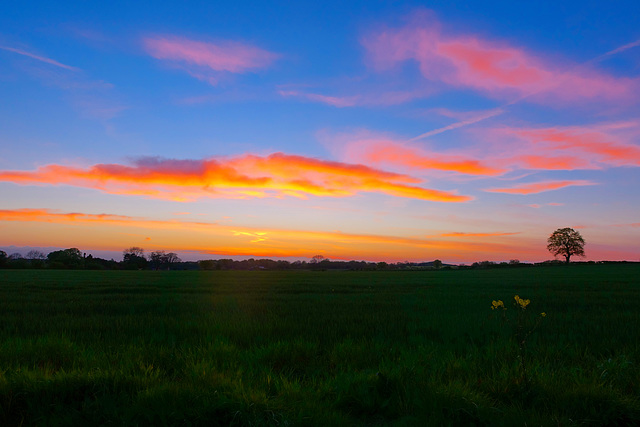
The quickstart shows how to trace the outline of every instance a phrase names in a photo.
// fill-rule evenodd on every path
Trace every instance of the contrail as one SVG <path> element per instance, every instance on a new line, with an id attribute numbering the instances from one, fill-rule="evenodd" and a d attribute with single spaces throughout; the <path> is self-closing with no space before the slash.
<path id="1" fill-rule="evenodd" d="M 554 85 L 523 95 L 495 109 L 491 110 L 485 114 L 480 115 L 473 118 L 454 123 L 447 126 L 424 133 L 408 140 L 408 142 L 412 142 L 451 130 L 467 126 L 504 113 L 506 108 L 520 102 L 525 99 L 549 89 L 551 87 L 557 86 L 563 80 L 561 75 Z M 614 55 L 636 47 L 640 47 L 640 40 L 636 40 L 636 41 L 626 44 L 576 66 L 568 71 L 573 71 L 591 63 L 600 61 Z"/>
<path id="2" fill-rule="evenodd" d="M 488 118 L 496 116 L 504 113 L 503 108 L 497 108 L 492 110 L 491 110 L 484 114 L 479 115 L 470 119 L 454 123 L 450 125 L 437 129 L 424 133 L 407 141 L 411 142 L 438 134 L 451 130 L 462 127 L 482 121 Z"/>
<path id="3" fill-rule="evenodd" d="M 637 40 L 637 41 L 627 44 L 611 51 L 604 54 L 597 58 L 599 59 L 612 55 L 625 51 L 632 48 L 640 46 L 640 40 Z"/>
<path id="4" fill-rule="evenodd" d="M 59 62 L 49 58 L 38 56 L 28 52 L 21 50 L 9 47 L 4 46 L 0 46 L 0 50 L 1 49 L 19 54 L 25 56 L 59 67 L 73 71 L 79 71 L 78 68 L 63 64 Z"/>

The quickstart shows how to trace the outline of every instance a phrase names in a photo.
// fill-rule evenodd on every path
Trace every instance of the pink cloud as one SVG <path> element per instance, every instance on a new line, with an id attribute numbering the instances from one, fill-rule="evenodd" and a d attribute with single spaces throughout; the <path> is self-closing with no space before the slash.
<path id="1" fill-rule="evenodd" d="M 392 141 L 380 142 L 373 145 L 369 146 L 363 160 L 367 163 L 380 164 L 393 164 L 408 167 L 412 169 L 431 169 L 435 170 L 456 172 L 462 174 L 495 176 L 506 172 L 506 170 L 488 166 L 483 161 L 452 155 L 445 155 L 433 153 L 429 153 L 416 147 L 413 147 Z"/>
<path id="2" fill-rule="evenodd" d="M 522 168 L 529 169 L 554 170 L 566 170 L 587 169 L 591 169 L 594 167 L 585 159 L 569 156 L 548 156 L 532 154 L 525 154 L 514 159 L 510 159 L 510 161 L 519 164 Z"/>
<path id="3" fill-rule="evenodd" d="M 583 163 L 589 160 L 604 164 L 618 166 L 640 166 L 640 147 L 624 140 L 624 138 L 608 132 L 601 131 L 595 128 L 583 127 L 552 127 L 548 128 L 529 129 L 517 128 L 505 128 L 504 132 L 518 137 L 535 145 L 536 149 L 552 152 L 562 151 L 573 153 L 584 158 L 574 158 L 574 162 Z"/>
<path id="4" fill-rule="evenodd" d="M 584 180 L 566 180 L 562 181 L 548 181 L 525 184 L 516 187 L 485 189 L 484 191 L 490 192 L 512 194 L 519 194 L 523 195 L 534 194 L 547 191 L 555 190 L 571 186 L 578 186 L 595 185 L 595 183 Z"/>
<path id="5" fill-rule="evenodd" d="M 505 42 L 490 40 L 471 35 L 443 35 L 439 23 L 432 15 L 422 16 L 401 28 L 387 28 L 373 32 L 362 40 L 372 64 L 379 70 L 390 69 L 400 63 L 411 60 L 417 62 L 422 75 L 429 80 L 442 82 L 455 87 L 475 89 L 499 97 L 510 96 L 533 97 L 538 101 L 558 100 L 569 102 L 584 99 L 613 100 L 634 100 L 639 84 L 637 79 L 615 77 L 593 70 L 568 64 L 561 66 Z"/>
<path id="6" fill-rule="evenodd" d="M 212 70 L 215 73 L 243 73 L 269 67 L 280 55 L 253 46 L 231 41 L 209 42 L 198 41 L 176 36 L 156 36 L 143 38 L 143 46 L 147 53 L 157 59 L 171 61 L 186 66 L 185 71 L 197 78 L 208 81 L 214 85 L 217 81 L 217 74 L 211 75 Z"/>
<path id="7" fill-rule="evenodd" d="M 340 157 L 348 161 L 378 166 L 392 166 L 404 169 L 418 170 L 424 172 L 440 171 L 471 175 L 492 176 L 501 175 L 508 170 L 493 166 L 487 162 L 465 155 L 450 153 L 445 154 L 432 152 L 412 144 L 399 141 L 389 136 L 366 131 L 354 132 L 356 133 L 332 136 L 320 135 L 321 139 L 327 140 L 331 148 Z"/>

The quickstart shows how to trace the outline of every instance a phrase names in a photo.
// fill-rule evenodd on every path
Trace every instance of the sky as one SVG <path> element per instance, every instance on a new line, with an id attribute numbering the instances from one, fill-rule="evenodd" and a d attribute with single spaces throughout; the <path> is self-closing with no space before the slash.
<path id="1" fill-rule="evenodd" d="M 573 227 L 585 237 L 585 260 L 640 260 L 640 25 L 640 2 L 623 0 L 615 2 L 390 1 L 310 2 L 1 2 L 0 7 L 0 248 L 8 253 L 75 247 L 99 257 L 122 259 L 122 250 L 132 246 L 177 252 L 183 260 L 249 257 L 307 259 L 319 254 L 332 260 L 473 262 L 518 260 L 532 262 L 554 259 L 546 249 L 546 240 L 556 228 Z"/>

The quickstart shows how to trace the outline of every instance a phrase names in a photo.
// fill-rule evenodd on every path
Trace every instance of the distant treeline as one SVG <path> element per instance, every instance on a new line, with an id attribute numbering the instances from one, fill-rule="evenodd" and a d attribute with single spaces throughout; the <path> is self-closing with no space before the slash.
<path id="1" fill-rule="evenodd" d="M 122 261 L 108 260 L 88 255 L 75 248 L 54 251 L 46 255 L 40 251 L 32 250 L 24 256 L 19 253 L 9 254 L 0 250 L 0 268 L 17 269 L 73 269 L 96 270 L 297 270 L 344 270 L 367 271 L 420 270 L 444 270 L 504 268 L 524 268 L 542 265 L 564 265 L 564 261 L 552 260 L 537 263 L 522 263 L 515 259 L 508 262 L 481 261 L 468 265 L 443 264 L 440 260 L 425 262 L 400 262 L 396 263 L 355 261 L 343 261 L 331 260 L 319 255 L 315 256 L 308 261 L 294 261 L 263 259 L 234 260 L 230 259 L 214 259 L 195 261 L 182 261 L 174 252 L 155 251 L 145 256 L 143 248 L 134 247 L 124 250 Z M 594 261 L 572 263 L 575 264 L 594 264 Z M 616 263 L 619 261 L 600 261 L 597 263 Z"/>

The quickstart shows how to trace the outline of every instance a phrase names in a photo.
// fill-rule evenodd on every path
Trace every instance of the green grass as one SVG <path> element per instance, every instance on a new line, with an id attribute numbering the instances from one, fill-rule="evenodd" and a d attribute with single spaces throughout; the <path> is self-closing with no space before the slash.
<path id="1" fill-rule="evenodd" d="M 640 314 L 640 264 L 558 266 L 512 269 L 406 272 L 272 272 L 35 271 L 0 270 L 0 426 L 25 425 L 378 425 L 631 425 L 640 423 Z M 528 384 L 522 381 L 511 325 L 504 325 L 490 308 L 492 299 L 503 299 L 509 308 L 515 293 L 532 301 L 526 313 L 533 318 L 544 310 L 548 314 L 528 340 Z"/>

